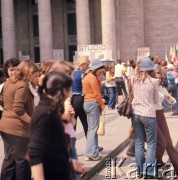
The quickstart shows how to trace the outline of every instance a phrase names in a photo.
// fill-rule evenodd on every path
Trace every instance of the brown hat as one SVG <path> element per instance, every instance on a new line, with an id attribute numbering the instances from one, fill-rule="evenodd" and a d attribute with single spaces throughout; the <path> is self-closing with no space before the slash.
<path id="1" fill-rule="evenodd" d="M 90 62 L 90 59 L 89 61 L 88 57 L 80 57 L 77 59 L 76 66 L 80 67 L 82 64 L 88 64 L 89 66 Z"/>

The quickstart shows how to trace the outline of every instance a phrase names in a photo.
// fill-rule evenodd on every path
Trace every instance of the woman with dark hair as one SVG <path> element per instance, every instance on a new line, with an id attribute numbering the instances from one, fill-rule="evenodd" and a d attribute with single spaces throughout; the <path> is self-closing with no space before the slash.
<path id="1" fill-rule="evenodd" d="M 19 65 L 20 61 L 19 60 L 15 58 L 10 58 L 12 59 L 8 59 L 5 63 L 3 67 L 4 75 L 7 77 L 5 78 L 9 78 L 11 75 L 13 71 L 13 67 L 15 67 Z"/>
<path id="2" fill-rule="evenodd" d="M 127 68 L 127 73 L 126 71 L 127 78 L 129 78 L 135 74 L 135 69 L 136 65 L 133 59 L 132 59 L 128 61 L 127 64 L 128 65 Z"/>
<path id="3" fill-rule="evenodd" d="M 47 74 L 43 80 L 42 89 L 40 96 L 40 101 L 32 116 L 31 129 L 31 134 L 29 148 L 28 150 L 29 154 L 32 173 L 34 180 L 44 179 L 47 180 L 56 180 L 60 179 L 64 180 L 68 180 L 71 171 L 70 168 L 69 158 L 63 125 L 61 119 L 64 112 L 64 103 L 70 92 L 71 91 L 72 79 L 64 74 L 59 72 L 52 72 Z M 79 173 L 83 173 L 85 170 L 79 162 L 72 160 L 74 167 Z"/>
<path id="4" fill-rule="evenodd" d="M 163 86 L 163 79 L 162 74 L 158 72 L 156 75 L 157 80 L 158 78 L 159 86 L 159 100 L 157 104 L 156 105 L 156 112 L 157 130 L 157 148 L 156 152 L 157 162 L 159 165 L 164 166 L 164 164 L 162 160 L 164 152 L 166 150 L 170 159 L 170 160 L 174 167 L 177 175 L 178 173 L 178 151 L 174 148 L 171 137 L 169 131 L 169 130 L 164 113 L 162 103 L 164 99 L 167 99 L 170 104 L 172 104 L 176 103 L 176 101 L 168 92 Z"/>
<path id="5" fill-rule="evenodd" d="M 15 58 L 10 58 L 12 59 L 8 59 L 5 63 L 3 67 L 3 72 L 4 76 L 3 78 L 3 82 L 4 83 L 0 84 L 0 94 L 1 98 L 0 99 L 1 99 L 0 112 L 0 119 L 2 116 L 3 107 L 2 104 L 3 106 L 2 98 L 3 88 L 6 81 L 9 77 L 13 75 L 14 67 L 18 66 L 20 62 L 19 60 Z"/>

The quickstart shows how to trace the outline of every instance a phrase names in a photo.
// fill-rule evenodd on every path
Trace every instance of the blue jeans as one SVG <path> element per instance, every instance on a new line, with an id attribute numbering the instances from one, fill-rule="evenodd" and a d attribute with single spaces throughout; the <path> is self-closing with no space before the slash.
<path id="1" fill-rule="evenodd" d="M 117 88 L 113 87 L 108 87 L 109 95 L 108 109 L 109 108 L 115 109 L 113 108 L 115 108 L 116 100 L 116 90 L 115 89 Z"/>
<path id="2" fill-rule="evenodd" d="M 74 159 L 78 160 L 78 157 L 75 145 L 76 143 L 76 138 L 70 138 L 71 146 L 70 152 L 70 156 L 73 160 Z"/>
<path id="3" fill-rule="evenodd" d="M 156 152 L 157 134 L 157 130 L 156 117 L 148 117 L 137 115 L 135 114 L 132 119 L 132 124 L 134 129 L 135 143 L 135 155 L 137 167 L 137 172 L 139 175 L 143 173 L 144 176 L 148 175 L 155 176 L 156 174 Z M 144 155 L 144 146 L 145 134 L 146 136 L 147 143 L 147 147 L 146 158 Z"/>
<path id="4" fill-rule="evenodd" d="M 88 102 L 84 102 L 84 109 L 86 113 L 87 117 L 88 126 L 87 139 L 86 151 L 85 155 L 88 157 L 97 157 L 99 155 L 98 142 L 98 137 L 97 132 L 99 124 L 100 113 L 100 109 L 98 103 L 95 101 L 86 101 Z"/>

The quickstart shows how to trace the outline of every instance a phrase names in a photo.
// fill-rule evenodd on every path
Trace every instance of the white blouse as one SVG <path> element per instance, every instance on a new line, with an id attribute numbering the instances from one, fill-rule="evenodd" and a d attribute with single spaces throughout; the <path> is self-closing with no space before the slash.
<path id="1" fill-rule="evenodd" d="M 160 85 L 159 86 L 159 99 L 157 104 L 156 105 L 156 110 L 162 110 L 164 108 L 162 104 L 163 100 L 167 97 L 170 96 L 170 95 L 166 89 L 166 88 Z"/>

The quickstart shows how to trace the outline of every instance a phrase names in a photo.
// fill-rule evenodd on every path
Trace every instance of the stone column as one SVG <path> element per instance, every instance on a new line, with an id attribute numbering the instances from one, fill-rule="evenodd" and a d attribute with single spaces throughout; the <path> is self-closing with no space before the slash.
<path id="1" fill-rule="evenodd" d="M 40 59 L 42 60 L 50 58 L 53 58 L 53 44 L 52 29 L 52 25 L 51 8 L 51 0 L 38 0 L 38 6 L 39 24 L 39 32 L 40 50 Z"/>
<path id="2" fill-rule="evenodd" d="M 90 26 L 89 9 L 89 5 L 88 0 L 76 0 L 76 12 L 77 28 L 77 44 L 80 45 L 85 45 L 90 44 Z"/>
<path id="3" fill-rule="evenodd" d="M 115 8 L 114 1 L 116 0 L 101 0 L 101 12 L 102 30 L 102 43 L 107 45 L 108 47 L 108 49 L 112 50 L 112 58 L 115 60 L 117 60 L 116 45 L 116 34 L 115 17 Z"/>
<path id="4" fill-rule="evenodd" d="M 15 26 L 14 11 L 14 7 L 13 0 L 1 0 L 1 8 L 2 26 L 2 34 L 3 48 L 3 52 L 4 62 L 10 58 L 15 57 L 17 56 L 16 49 L 16 41 Z"/>

